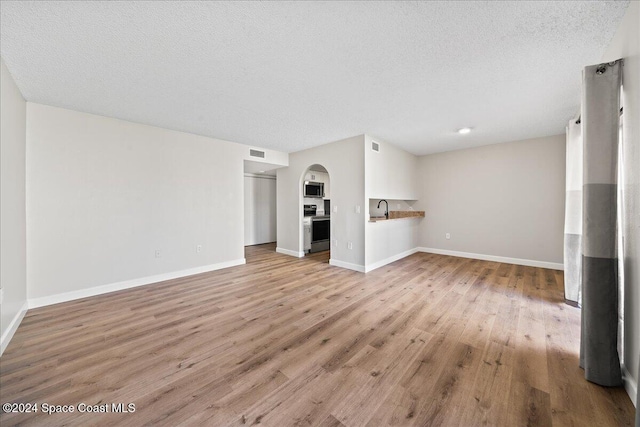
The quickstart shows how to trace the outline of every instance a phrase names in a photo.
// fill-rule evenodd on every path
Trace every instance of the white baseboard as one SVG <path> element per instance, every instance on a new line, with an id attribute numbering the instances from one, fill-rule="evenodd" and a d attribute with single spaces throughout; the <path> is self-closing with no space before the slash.
<path id="1" fill-rule="evenodd" d="M 16 331 L 18 328 L 28 309 L 28 304 L 26 300 L 22 307 L 14 317 L 10 323 L 7 329 L 0 339 L 0 356 L 2 355 Z"/>
<path id="2" fill-rule="evenodd" d="M 417 247 L 376 262 L 365 266 L 345 262 L 333 259 L 330 259 L 329 264 L 340 267 L 366 273 L 374 270 L 383 266 L 401 259 L 417 252 L 422 252 L 483 260 L 512 264 L 552 269 L 559 270 L 563 270 L 564 264 L 514 258 L 498 256 L 463 252 L 423 247 Z"/>
<path id="3" fill-rule="evenodd" d="M 369 272 L 381 267 L 411 255 L 418 252 L 418 248 L 414 248 L 387 258 L 365 266 L 365 272 Z"/>
<path id="4" fill-rule="evenodd" d="M 333 259 L 330 259 L 329 262 L 330 265 L 348 269 L 364 273 L 365 271 L 365 266 L 346 262 Z"/>
<path id="5" fill-rule="evenodd" d="M 302 251 L 303 252 L 295 251 L 278 247 L 276 247 L 276 252 L 279 253 L 295 257 L 300 258 L 305 256 L 305 253 Z"/>
<path id="6" fill-rule="evenodd" d="M 28 309 L 41 307 L 64 302 L 103 294 L 126 289 L 142 286 L 164 281 L 193 275 L 235 266 L 245 264 L 247 260 L 243 259 L 233 260 L 209 265 L 162 274 L 135 279 L 74 291 L 37 298 L 28 299 Z"/>
<path id="7" fill-rule="evenodd" d="M 459 257 L 468 258 L 505 263 L 551 269 L 564 271 L 564 265 L 561 263 L 556 263 L 532 260 L 523 259 L 481 254 L 471 253 L 433 248 L 419 247 L 417 251 L 422 252 L 438 254 Z"/>
<path id="8" fill-rule="evenodd" d="M 622 365 L 623 381 L 624 387 L 634 405 L 637 409 L 637 380 L 633 378 L 629 372 L 624 364 Z"/>

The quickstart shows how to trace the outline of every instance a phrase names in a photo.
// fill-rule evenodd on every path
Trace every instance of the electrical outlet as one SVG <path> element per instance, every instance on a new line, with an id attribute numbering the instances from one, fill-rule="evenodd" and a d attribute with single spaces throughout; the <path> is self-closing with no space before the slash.
<path id="1" fill-rule="evenodd" d="M 333 240 L 334 243 L 334 247 L 338 247 L 338 240 L 336 239 Z"/>
<path id="2" fill-rule="evenodd" d="M 196 247 L 196 251 L 197 253 L 201 253 L 202 251 L 202 245 L 197 245 Z"/>
<path id="3" fill-rule="evenodd" d="M 355 208 L 355 213 L 358 214 L 362 211 L 361 210 L 360 205 L 356 205 Z"/>
<path id="4" fill-rule="evenodd" d="M 352 242 L 348 242 L 347 246 L 348 248 L 348 249 L 352 250 L 353 248 L 353 244 Z"/>
<path id="5" fill-rule="evenodd" d="M 4 289 L 2 288 L 0 288 L 0 304 L 4 303 L 3 302 L 4 296 Z"/>
<path id="6" fill-rule="evenodd" d="M 155 252 L 155 256 L 156 258 L 160 258 L 161 256 L 161 252 L 160 250 L 156 250 Z"/>
<path id="7" fill-rule="evenodd" d="M 451 237 L 450 233 L 446 233 L 445 236 L 445 237 L 448 241 Z"/>
<path id="8" fill-rule="evenodd" d="M 336 213 L 338 212 L 338 207 L 339 206 L 335 205 L 333 207 L 333 212 Z"/>

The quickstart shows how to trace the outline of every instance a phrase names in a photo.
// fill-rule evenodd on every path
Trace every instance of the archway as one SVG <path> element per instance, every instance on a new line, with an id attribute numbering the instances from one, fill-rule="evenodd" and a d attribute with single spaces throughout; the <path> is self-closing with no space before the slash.
<path id="1" fill-rule="evenodd" d="M 331 240 L 331 213 L 330 190 L 330 178 L 327 169 L 319 164 L 313 164 L 306 169 L 301 178 L 300 204 L 302 211 L 302 221 L 301 225 L 302 245 L 304 255 L 323 262 L 328 262 L 330 256 Z"/>

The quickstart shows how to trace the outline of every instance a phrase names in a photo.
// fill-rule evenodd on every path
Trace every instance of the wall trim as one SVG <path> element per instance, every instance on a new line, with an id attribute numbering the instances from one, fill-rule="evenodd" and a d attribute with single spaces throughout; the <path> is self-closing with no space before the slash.
<path id="1" fill-rule="evenodd" d="M 25 301 L 20 309 L 16 314 L 10 323 L 7 329 L 0 339 L 0 356 L 2 355 L 19 326 L 22 320 L 26 314 L 28 309 L 28 303 L 29 302 Z"/>
<path id="2" fill-rule="evenodd" d="M 244 264 L 246 263 L 246 258 L 239 259 L 228 261 L 182 270 L 113 283 L 105 285 L 42 297 L 28 299 L 28 305 L 29 309 L 41 307 L 103 294 L 151 284 L 173 279 L 189 276 Z"/>
<path id="3" fill-rule="evenodd" d="M 305 256 L 305 252 L 301 251 L 295 251 L 279 247 L 276 247 L 276 252 L 279 253 L 295 257 L 300 258 Z"/>
<path id="4" fill-rule="evenodd" d="M 560 263 L 556 263 L 507 257 L 463 252 L 432 248 L 421 247 L 417 247 L 365 266 L 341 261 L 333 259 L 329 259 L 329 264 L 335 266 L 349 269 L 365 273 L 372 271 L 383 266 L 411 255 L 418 252 L 432 253 L 437 254 L 490 261 L 550 269 L 559 270 L 564 270 L 564 265 Z"/>
<path id="5" fill-rule="evenodd" d="M 533 260 L 514 258 L 499 256 L 464 252 L 433 248 L 419 247 L 417 251 L 422 252 L 438 254 L 452 256 L 498 262 L 512 264 L 543 268 L 558 270 L 564 270 L 564 265 L 561 263 L 557 263 Z"/>
<path id="6" fill-rule="evenodd" d="M 622 364 L 622 368 L 623 380 L 624 387 L 630 398 L 633 404 L 637 408 L 637 382 L 630 373 L 624 364 Z"/>
<path id="7" fill-rule="evenodd" d="M 365 272 L 369 272 L 381 267 L 416 253 L 419 251 L 419 248 L 414 248 L 376 262 L 365 266 Z"/>
<path id="8" fill-rule="evenodd" d="M 365 266 L 357 264 L 350 263 L 334 259 L 330 259 L 329 264 L 333 266 L 344 268 L 352 270 L 359 272 L 365 273 Z"/>

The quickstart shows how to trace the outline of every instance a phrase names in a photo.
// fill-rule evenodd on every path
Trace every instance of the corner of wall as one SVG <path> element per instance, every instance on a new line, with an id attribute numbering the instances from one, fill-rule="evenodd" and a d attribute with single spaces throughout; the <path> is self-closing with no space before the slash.
<path id="1" fill-rule="evenodd" d="M 22 306 L 15 315 L 11 321 L 4 330 L 0 339 L 0 355 L 1 357 L 9 343 L 13 337 L 19 326 L 22 320 L 26 314 L 28 310 L 28 304 L 26 300 Z"/>
<path id="2" fill-rule="evenodd" d="M 0 284 L 3 294 L 0 316 L 1 333 L 0 354 L 4 351 L 20 323 L 26 312 L 26 295 L 27 291 L 26 276 L 26 103 L 2 57 L 0 59 L 1 76 L 0 99 L 0 159 L 2 164 L 0 168 L 0 232 L 2 236 L 0 254 L 2 268 L 0 272 Z"/>
<path id="3" fill-rule="evenodd" d="M 632 402 L 637 410 L 637 401 L 636 396 L 638 396 L 638 391 L 637 387 L 638 381 L 632 375 L 628 370 L 626 365 L 622 365 L 623 381 L 623 385 Z"/>

